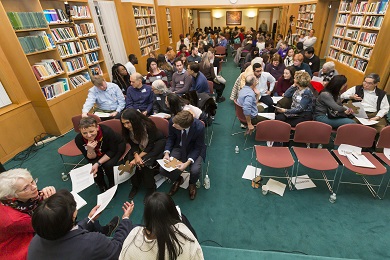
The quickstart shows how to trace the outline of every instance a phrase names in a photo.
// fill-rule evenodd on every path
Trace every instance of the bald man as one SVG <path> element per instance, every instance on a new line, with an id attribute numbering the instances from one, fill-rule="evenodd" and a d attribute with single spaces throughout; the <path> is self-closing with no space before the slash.
<path id="1" fill-rule="evenodd" d="M 142 81 L 143 79 L 142 74 L 137 73 L 130 75 L 130 79 L 131 87 L 127 88 L 126 101 L 126 108 L 133 108 L 138 110 L 145 115 L 150 115 L 152 112 L 154 97 L 153 91 L 152 91 L 151 87 L 147 85 L 143 85 Z"/>

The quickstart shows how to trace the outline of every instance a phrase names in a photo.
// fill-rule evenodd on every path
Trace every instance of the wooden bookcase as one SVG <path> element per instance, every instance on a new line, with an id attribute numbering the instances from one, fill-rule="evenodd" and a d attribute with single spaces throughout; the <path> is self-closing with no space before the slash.
<path id="1" fill-rule="evenodd" d="M 167 22 L 168 34 L 169 44 L 172 44 L 173 42 L 173 36 L 171 22 L 170 8 L 166 8 L 166 18 Z"/>
<path id="2" fill-rule="evenodd" d="M 107 78 L 107 71 L 98 40 L 94 31 L 95 25 L 90 15 L 88 0 L 68 1 L 72 15 L 70 21 L 47 23 L 45 27 L 39 28 L 17 30 L 13 28 L 10 20 L 7 15 L 8 12 L 37 12 L 43 14 L 43 10 L 52 9 L 62 9 L 65 13 L 65 1 L 59 0 L 55 1 L 47 0 L 0 0 L 0 20 L 4 37 L 0 38 L 0 43 L 4 50 L 6 56 L 14 70 L 20 73 L 18 79 L 27 97 L 31 101 L 46 132 L 55 135 L 63 134 L 72 128 L 71 117 L 80 113 L 89 88 L 93 85 L 88 80 L 82 84 L 76 85 L 71 83 L 74 77 L 79 77 L 83 75 L 87 77 L 97 72 Z M 22 46 L 17 38 L 27 36 L 32 33 L 44 33 L 52 38 L 55 48 L 25 54 Z M 58 74 L 41 79 L 35 76 L 32 66 L 40 61 L 53 59 L 61 64 L 63 71 Z M 68 90 L 48 100 L 42 91 L 42 87 L 55 83 L 62 80 L 68 82 Z M 79 51 L 72 53 L 63 52 L 70 46 L 79 46 Z M 58 38 L 58 31 L 68 31 Z"/>
<path id="3" fill-rule="evenodd" d="M 388 5 L 388 1 L 374 0 L 365 1 L 357 0 L 352 1 L 341 1 L 336 20 L 336 25 L 334 29 L 327 60 L 333 60 L 336 64 L 336 69 L 345 72 L 347 67 L 352 73 L 354 79 L 361 84 L 364 74 L 375 72 L 383 76 L 385 71 L 389 68 L 388 62 L 381 62 L 388 59 L 388 48 L 384 48 L 390 38 L 386 32 L 390 29 L 389 24 L 390 18 L 386 11 L 386 5 Z M 370 62 L 370 60 L 376 60 L 376 62 Z"/>
<path id="4" fill-rule="evenodd" d="M 308 35 L 309 31 L 314 28 L 313 27 L 314 19 L 317 4 L 315 3 L 311 4 L 300 5 L 299 7 L 297 21 L 296 29 L 297 29 L 296 33 L 299 35 L 303 33 L 303 34 Z"/>

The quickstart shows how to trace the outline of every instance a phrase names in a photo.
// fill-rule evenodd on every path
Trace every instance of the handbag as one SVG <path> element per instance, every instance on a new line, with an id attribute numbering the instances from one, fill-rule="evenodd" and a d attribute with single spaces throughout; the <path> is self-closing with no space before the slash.
<path id="1" fill-rule="evenodd" d="M 344 118 L 348 117 L 347 116 L 344 112 L 340 112 L 331 108 L 332 107 L 328 107 L 327 110 L 327 115 L 329 119 Z"/>
<path id="2" fill-rule="evenodd" d="M 226 79 L 223 78 L 223 77 L 219 75 L 215 77 L 215 79 L 217 82 L 215 83 L 219 83 L 224 85 L 225 83 L 226 85 Z"/>

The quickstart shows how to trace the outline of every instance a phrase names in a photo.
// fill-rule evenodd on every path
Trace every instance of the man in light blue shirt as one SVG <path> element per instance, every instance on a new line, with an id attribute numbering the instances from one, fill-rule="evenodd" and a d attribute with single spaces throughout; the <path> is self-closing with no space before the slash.
<path id="1" fill-rule="evenodd" d="M 265 120 L 267 119 L 258 115 L 257 101 L 260 95 L 260 91 L 256 87 L 258 83 L 257 77 L 252 74 L 245 77 L 245 86 L 240 90 L 238 95 L 237 102 L 242 108 L 245 116 L 248 128 L 249 134 L 254 130 L 254 125 L 261 121 Z"/>
<path id="2" fill-rule="evenodd" d="M 95 75 L 90 79 L 95 86 L 89 89 L 87 98 L 82 110 L 82 117 L 87 117 L 87 114 L 96 103 L 96 107 L 95 111 L 109 113 L 109 117 L 116 118 L 120 119 L 120 112 L 124 109 L 125 105 L 125 98 L 119 86 L 115 84 L 110 82 L 106 82 L 101 75 Z"/>

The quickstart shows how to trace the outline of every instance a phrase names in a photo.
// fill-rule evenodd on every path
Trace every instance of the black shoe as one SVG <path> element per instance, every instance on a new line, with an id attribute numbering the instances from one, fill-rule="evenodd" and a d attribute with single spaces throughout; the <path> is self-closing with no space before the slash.
<path id="1" fill-rule="evenodd" d="M 107 189 L 108 188 L 104 185 L 105 186 L 99 186 L 100 193 L 104 193 Z"/>
<path id="2" fill-rule="evenodd" d="M 169 196 L 173 196 L 178 190 L 181 184 L 182 185 L 184 182 L 184 180 L 182 176 L 180 176 L 173 184 L 168 194 Z"/>
<path id="3" fill-rule="evenodd" d="M 130 200 L 132 200 L 136 195 L 138 191 L 138 188 L 133 186 L 130 192 L 128 197 L 129 197 Z"/>
<path id="4" fill-rule="evenodd" d="M 217 98 L 217 103 L 220 103 L 225 101 L 226 100 L 225 97 L 221 96 Z"/>
<path id="5" fill-rule="evenodd" d="M 115 216 L 107 225 L 103 227 L 102 234 L 106 235 L 107 236 L 111 236 L 112 234 L 118 226 L 120 221 L 119 217 L 117 216 Z"/>

